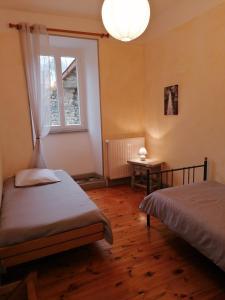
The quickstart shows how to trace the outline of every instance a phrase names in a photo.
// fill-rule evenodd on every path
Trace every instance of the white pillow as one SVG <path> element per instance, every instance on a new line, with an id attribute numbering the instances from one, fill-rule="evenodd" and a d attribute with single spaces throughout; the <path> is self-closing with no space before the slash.
<path id="1" fill-rule="evenodd" d="M 60 182 L 61 180 L 55 175 L 54 171 L 47 169 L 41 169 L 35 168 L 37 169 L 28 169 L 22 170 L 17 173 L 15 177 L 15 186 L 18 187 L 25 187 L 30 186 L 41 185 L 45 184 L 52 183 Z"/>

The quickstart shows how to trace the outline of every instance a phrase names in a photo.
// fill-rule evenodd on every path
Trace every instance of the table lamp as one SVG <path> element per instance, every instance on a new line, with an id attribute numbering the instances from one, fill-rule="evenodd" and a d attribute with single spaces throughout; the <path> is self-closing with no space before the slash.
<path id="1" fill-rule="evenodd" d="M 145 147 L 141 147 L 139 150 L 138 155 L 139 153 L 140 159 L 141 161 L 145 161 L 147 153 L 147 151 Z"/>

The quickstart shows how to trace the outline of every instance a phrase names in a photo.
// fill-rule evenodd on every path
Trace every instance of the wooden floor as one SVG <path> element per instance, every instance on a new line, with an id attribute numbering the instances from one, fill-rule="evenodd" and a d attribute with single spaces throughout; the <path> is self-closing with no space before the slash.
<path id="1" fill-rule="evenodd" d="M 225 274 L 213 264 L 176 236 L 157 220 L 154 218 L 150 234 L 145 228 L 145 216 L 139 212 L 138 206 L 144 194 L 140 191 L 133 191 L 127 186 L 116 187 L 89 191 L 89 195 L 104 212 L 111 221 L 114 235 L 114 243 L 112 247 L 103 241 L 58 255 L 11 269 L 5 280 L 6 282 L 22 278 L 28 271 L 37 271 L 39 279 L 39 291 L 41 300 L 70 300 L 74 299 L 83 300 L 100 300 L 155 299 L 165 300 L 176 299 L 205 299 L 221 300 L 225 298 Z"/>

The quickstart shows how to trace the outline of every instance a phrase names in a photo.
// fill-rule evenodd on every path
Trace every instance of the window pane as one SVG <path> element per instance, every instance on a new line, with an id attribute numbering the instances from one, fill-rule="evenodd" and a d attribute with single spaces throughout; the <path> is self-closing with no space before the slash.
<path id="1" fill-rule="evenodd" d="M 79 97 L 78 82 L 77 63 L 77 59 L 73 57 L 61 57 L 62 76 L 63 88 L 63 101 L 64 105 L 65 121 L 65 125 L 69 126 L 70 125 L 79 125 L 81 124 L 80 115 L 80 102 Z"/>
<path id="2" fill-rule="evenodd" d="M 60 126 L 60 116 L 59 103 L 57 93 L 56 74 L 55 60 L 54 57 L 50 56 L 41 56 L 40 59 L 42 72 L 43 71 L 49 72 L 49 64 L 50 66 L 50 78 L 51 84 L 50 89 L 50 125 L 53 126 Z M 48 68 L 45 70 L 46 66 Z M 46 61 L 47 59 L 47 63 Z"/>
<path id="3" fill-rule="evenodd" d="M 54 57 L 50 57 L 50 73 L 51 85 L 50 104 L 50 118 L 51 126 L 59 126 L 61 125 L 60 120 L 60 115 L 59 102 L 57 90 L 56 73 L 55 61 Z"/>

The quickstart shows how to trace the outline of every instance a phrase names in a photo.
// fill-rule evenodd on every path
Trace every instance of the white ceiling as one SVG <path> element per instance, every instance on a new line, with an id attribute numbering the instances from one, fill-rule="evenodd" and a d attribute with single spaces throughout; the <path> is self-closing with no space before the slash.
<path id="1" fill-rule="evenodd" d="M 0 0 L 0 8 L 21 10 L 26 11 L 45 13 L 55 14 L 59 15 L 76 16 L 93 18 L 97 19 L 100 18 L 101 8 L 103 0 Z M 174 6 L 178 3 L 182 1 L 189 1 L 187 0 L 150 0 L 151 7 L 153 16 L 157 16 L 166 10 Z"/>
<path id="2" fill-rule="evenodd" d="M 151 22 L 143 38 L 151 38 L 168 31 L 182 24 L 224 2 L 225 0 L 149 0 L 151 7 Z M 33 12 L 43 13 L 66 16 L 79 17 L 101 20 L 101 7 L 104 0 L 0 0 L 0 8 Z"/>

